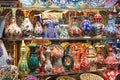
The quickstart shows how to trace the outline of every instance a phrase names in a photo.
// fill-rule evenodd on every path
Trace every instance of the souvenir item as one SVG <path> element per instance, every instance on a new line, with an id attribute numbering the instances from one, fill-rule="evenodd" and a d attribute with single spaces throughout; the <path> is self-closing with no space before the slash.
<path id="1" fill-rule="evenodd" d="M 103 75 L 104 80 L 108 80 L 106 79 L 111 80 L 120 80 L 118 79 L 120 78 L 116 79 L 118 77 L 116 76 L 120 74 L 120 71 L 118 70 L 109 70 L 107 71 L 102 72 L 102 77 Z"/>
<path id="2" fill-rule="evenodd" d="M 25 7 L 32 7 L 35 2 L 35 0 L 20 0 L 20 3 L 22 3 L 22 6 Z"/>
<path id="3" fill-rule="evenodd" d="M 80 75 L 80 80 L 96 80 L 94 79 L 101 80 L 105 80 L 100 76 L 95 74 L 89 73 L 84 73 Z"/>
<path id="4" fill-rule="evenodd" d="M 108 24 L 104 29 L 104 33 L 105 31 L 106 36 L 110 37 L 114 37 L 114 36 L 118 31 L 116 27 L 115 26 L 114 22 L 112 20 L 112 14 L 113 13 L 109 12 L 109 17 Z"/>
<path id="5" fill-rule="evenodd" d="M 105 6 L 103 7 L 108 8 L 113 8 L 114 4 L 118 1 L 116 0 L 105 0 Z"/>
<path id="6" fill-rule="evenodd" d="M 47 47 L 47 49 L 45 53 L 46 59 L 45 68 L 44 66 L 46 73 L 51 73 L 52 71 L 52 66 L 50 58 L 50 55 L 51 51 L 49 47 Z"/>
<path id="7" fill-rule="evenodd" d="M 103 34 L 104 24 L 102 24 L 102 17 L 98 12 L 94 17 L 94 24 L 92 25 L 95 33 L 96 38 L 97 37 L 102 37 Z"/>
<path id="8" fill-rule="evenodd" d="M 69 44 L 66 48 L 65 53 L 62 59 L 62 62 L 63 64 L 66 68 L 67 72 L 69 72 L 71 67 L 72 67 L 74 63 L 74 59 L 72 55 L 69 54 L 70 45 Z"/>
<path id="9" fill-rule="evenodd" d="M 70 0 L 50 0 L 51 2 L 52 3 L 60 7 L 66 7 L 70 2 Z"/>
<path id="10" fill-rule="evenodd" d="M 36 24 L 34 29 L 34 33 L 36 37 L 42 37 L 43 33 L 43 29 L 41 23 L 41 14 L 37 15 L 35 15 L 36 17 Z"/>
<path id="11" fill-rule="evenodd" d="M 60 79 L 66 80 L 64 79 L 69 80 L 77 80 L 75 78 L 68 76 L 59 76 L 59 78 L 58 76 L 56 80 L 62 80 Z"/>
<path id="12" fill-rule="evenodd" d="M 90 70 L 96 70 L 97 68 L 97 59 L 95 49 L 91 44 L 86 51 L 87 55 L 87 58 L 90 64 Z"/>
<path id="13" fill-rule="evenodd" d="M 72 25 L 69 30 L 70 35 L 72 36 L 70 37 L 79 37 L 81 35 L 82 31 L 79 27 L 78 29 L 77 22 L 76 21 L 77 17 L 73 17 L 74 19 Z"/>
<path id="14" fill-rule="evenodd" d="M 89 34 L 92 30 L 93 29 L 88 17 L 85 17 L 85 19 L 82 23 L 82 29 L 84 34 L 85 34 L 84 38 L 90 38 L 90 36 L 88 36 Z"/>
<path id="15" fill-rule="evenodd" d="M 46 26 L 45 34 L 45 38 L 58 38 L 58 34 L 57 34 L 55 26 L 59 23 L 57 20 L 45 20 L 43 21 Z"/>
<path id="16" fill-rule="evenodd" d="M 3 80 L 14 80 L 18 79 L 18 68 L 16 66 L 12 65 L 12 63 L 13 59 L 12 59 L 11 55 L 9 55 L 6 61 L 8 65 L 4 65 L 0 70 L 0 79 Z"/>
<path id="17" fill-rule="evenodd" d="M 52 61 L 50 62 L 53 62 L 52 66 L 53 64 L 52 73 L 56 74 L 63 73 L 65 72 L 64 68 L 62 64 L 62 60 L 63 54 L 64 51 L 62 47 L 58 45 L 53 45 L 55 44 L 48 46 L 52 49 L 51 54 L 52 59 L 51 57 Z"/>
<path id="18" fill-rule="evenodd" d="M 40 0 L 39 4 L 40 4 L 44 7 L 49 7 L 49 5 L 47 1 L 48 0 Z"/>
<path id="19" fill-rule="evenodd" d="M 106 0 L 87 0 L 87 3 L 93 7 L 95 8 L 98 7 L 103 7 L 105 3 Z"/>
<path id="20" fill-rule="evenodd" d="M 81 0 L 71 0 L 71 1 L 73 5 L 73 7 L 80 7 L 79 2 Z"/>
<path id="21" fill-rule="evenodd" d="M 60 32 L 60 36 L 58 36 L 62 39 L 66 38 L 64 39 L 68 38 L 67 39 L 69 38 L 68 29 L 69 26 L 64 24 L 60 24 L 60 29 L 61 27 Z"/>
<path id="22" fill-rule="evenodd" d="M 5 30 L 5 34 L 6 32 L 7 37 L 12 38 L 20 38 L 22 36 L 22 32 L 21 28 L 19 28 L 18 24 L 17 26 L 15 15 L 16 17 L 16 10 L 14 9 L 12 9 L 12 19 L 10 24 Z"/>
<path id="23" fill-rule="evenodd" d="M 37 47 L 37 45 L 35 44 L 32 44 L 28 45 L 28 46 L 30 50 L 30 55 L 28 61 L 28 66 L 31 71 L 30 74 L 35 74 L 36 72 L 35 73 L 36 68 L 40 67 L 39 66 L 39 63 L 38 58 L 35 52 L 35 51 Z"/>
<path id="24" fill-rule="evenodd" d="M 40 52 L 39 57 L 39 65 L 40 69 L 39 73 L 41 74 L 45 74 L 46 73 L 45 68 L 46 59 L 44 54 L 44 50 L 43 47 L 44 49 L 43 45 L 40 45 L 39 48 Z"/>
<path id="25" fill-rule="evenodd" d="M 89 71 L 90 69 L 90 63 L 88 62 L 86 50 L 84 50 L 84 53 L 82 55 L 80 65 L 80 70 L 83 71 Z"/>
<path id="26" fill-rule="evenodd" d="M 32 35 L 33 31 L 33 25 L 30 20 L 28 16 L 30 12 L 31 11 L 24 10 L 23 12 L 25 16 L 23 23 L 22 22 L 21 27 L 23 34 L 23 36 L 28 37 L 30 37 Z"/>
<path id="27" fill-rule="evenodd" d="M 33 76 L 28 76 L 23 79 L 25 80 L 39 80 L 37 77 Z"/>
<path id="28" fill-rule="evenodd" d="M 109 54 L 105 60 L 105 64 L 107 69 L 116 69 L 118 66 L 118 61 L 115 57 L 112 52 L 112 42 L 109 42 Z"/>
<path id="29" fill-rule="evenodd" d="M 19 74 L 27 74 L 28 72 L 28 65 L 27 60 L 26 57 L 27 59 L 26 54 L 26 47 L 25 49 L 26 46 L 24 42 L 24 40 L 22 40 L 22 43 L 20 51 L 21 55 L 18 65 Z"/>
<path id="30" fill-rule="evenodd" d="M 72 56 L 73 54 L 74 59 L 74 63 L 72 67 L 72 71 L 75 72 L 79 72 L 80 70 L 80 65 L 81 55 L 83 54 L 83 50 L 82 46 L 78 43 L 71 43 L 70 46 L 70 51 L 69 51 Z"/>

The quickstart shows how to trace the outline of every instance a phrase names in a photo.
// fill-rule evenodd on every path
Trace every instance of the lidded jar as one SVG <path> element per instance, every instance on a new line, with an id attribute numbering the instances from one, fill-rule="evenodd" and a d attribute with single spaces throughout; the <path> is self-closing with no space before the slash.
<path id="1" fill-rule="evenodd" d="M 18 24 L 17 26 L 15 15 L 16 17 L 16 9 L 12 9 L 12 19 L 10 25 L 6 28 L 5 32 L 7 36 L 7 37 L 14 38 L 18 38 L 22 36 L 22 32 L 21 28 L 19 28 Z"/>
<path id="2" fill-rule="evenodd" d="M 85 34 L 84 38 L 91 38 L 89 35 L 93 28 L 92 29 L 92 25 L 88 17 L 85 17 L 85 19 L 82 23 L 82 29 L 84 34 Z"/>
<path id="3" fill-rule="evenodd" d="M 102 37 L 103 34 L 104 24 L 102 24 L 102 17 L 98 12 L 94 17 L 94 24 L 92 25 L 94 29 L 95 35 L 96 36 Z"/>

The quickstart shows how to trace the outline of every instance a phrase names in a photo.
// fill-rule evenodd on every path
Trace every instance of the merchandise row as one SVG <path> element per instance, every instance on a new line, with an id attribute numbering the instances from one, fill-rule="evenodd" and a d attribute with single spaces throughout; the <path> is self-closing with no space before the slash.
<path id="1" fill-rule="evenodd" d="M 61 7 L 71 7 L 75 8 L 73 7 L 78 8 L 79 8 L 83 7 L 81 8 L 85 7 L 89 8 L 90 7 L 96 8 L 97 7 L 103 7 L 107 8 L 115 6 L 113 5 L 118 1 L 116 0 L 96 0 L 98 1 L 90 0 L 20 0 L 20 2 L 21 2 L 23 7 L 58 7 L 56 6 Z"/>
<path id="2" fill-rule="evenodd" d="M 117 68 L 119 64 L 119 59 L 120 47 L 119 49 L 120 44 L 118 43 L 116 44 L 117 46 L 113 48 L 113 46 L 112 42 L 107 43 L 110 45 L 106 45 L 102 42 L 100 42 L 94 43 L 92 46 L 91 42 L 83 43 L 78 42 L 74 43 L 64 42 L 58 45 L 59 44 L 43 45 L 38 45 L 34 43 L 29 44 L 28 46 L 30 51 L 29 56 L 27 56 L 28 54 L 26 50 L 26 46 L 23 40 L 22 43 L 20 50 L 20 57 L 18 65 L 19 74 L 29 74 L 27 73 L 34 74 L 49 74 L 51 73 L 56 74 L 60 74 L 66 72 L 77 72 L 94 71 L 100 69 L 105 69 L 107 68 L 108 70 L 117 69 Z"/>
<path id="3" fill-rule="evenodd" d="M 25 11 L 23 11 L 25 17 L 19 28 L 18 24 L 17 26 L 16 17 L 16 10 L 14 9 L 12 9 L 12 19 L 10 23 L 10 25 L 5 26 L 5 33 L 8 38 L 14 38 L 29 37 L 46 38 L 58 38 L 62 39 L 77 38 L 89 38 L 93 37 L 100 38 L 107 36 L 105 37 L 112 37 L 113 39 L 113 36 L 117 38 L 120 38 L 120 31 L 119 20 L 116 19 L 115 22 L 112 16 L 112 11 L 109 11 L 109 18 L 107 26 L 102 23 L 102 15 L 101 17 L 100 13 L 95 14 L 93 20 L 94 18 L 94 23 L 91 23 L 88 16 L 86 15 L 84 20 L 80 23 L 77 20 L 77 16 L 71 16 L 72 20 L 67 24 L 66 25 L 63 18 L 62 22 L 61 22 L 57 19 L 58 20 L 51 19 L 47 19 L 43 20 L 41 14 L 35 15 L 36 17 L 36 21 L 34 25 L 34 27 L 28 16 L 30 12 L 29 10 Z M 71 22 L 71 26 L 70 24 Z"/>

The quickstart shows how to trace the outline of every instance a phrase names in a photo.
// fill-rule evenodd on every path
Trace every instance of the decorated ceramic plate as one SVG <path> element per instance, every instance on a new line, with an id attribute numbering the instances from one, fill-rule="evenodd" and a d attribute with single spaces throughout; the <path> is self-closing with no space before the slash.
<path id="1" fill-rule="evenodd" d="M 80 75 L 80 80 L 105 80 L 100 76 L 95 74 L 89 73 L 84 73 Z"/>
<path id="2" fill-rule="evenodd" d="M 70 0 L 50 0 L 51 2 L 52 3 L 60 7 L 66 7 L 70 2 Z"/>
<path id="3" fill-rule="evenodd" d="M 87 3 L 93 7 L 96 8 L 97 7 L 101 7 L 105 5 L 105 0 L 87 0 Z"/>
<path id="4" fill-rule="evenodd" d="M 77 80 L 75 78 L 68 76 L 59 76 L 59 78 L 58 76 L 56 80 Z"/>

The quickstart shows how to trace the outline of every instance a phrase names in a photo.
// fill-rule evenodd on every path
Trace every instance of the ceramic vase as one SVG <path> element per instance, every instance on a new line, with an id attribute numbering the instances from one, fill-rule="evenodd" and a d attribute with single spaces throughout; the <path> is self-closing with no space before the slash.
<path id="1" fill-rule="evenodd" d="M 37 56 L 35 52 L 35 51 L 37 47 L 37 45 L 35 44 L 32 44 L 28 45 L 28 46 L 30 50 L 30 55 L 28 61 L 28 66 L 31 71 L 30 74 L 36 74 L 35 70 L 39 67 L 39 61 Z"/>
<path id="2" fill-rule="evenodd" d="M 74 19 L 72 25 L 69 29 L 69 34 L 70 32 L 71 37 L 80 37 L 80 36 L 82 33 L 82 31 L 78 26 L 76 21 L 77 17 L 74 17 Z"/>
<path id="3" fill-rule="evenodd" d="M 24 10 L 23 12 L 25 17 L 23 23 L 22 22 L 21 27 L 23 34 L 24 37 L 31 37 L 33 33 L 33 25 L 30 20 L 28 16 L 29 16 L 30 11 Z"/>
<path id="4" fill-rule="evenodd" d="M 60 34 L 59 38 L 64 39 L 68 39 L 69 38 L 68 27 L 70 26 L 63 24 L 62 24 L 58 27 L 62 28 L 60 30 Z"/>
<path id="5" fill-rule="evenodd" d="M 39 38 L 43 36 L 43 30 L 41 22 L 41 14 L 37 15 L 35 15 L 36 17 L 36 24 L 34 30 L 34 32 L 35 36 Z"/>
<path id="6" fill-rule="evenodd" d="M 115 24 L 112 18 L 113 17 L 111 12 L 109 12 L 109 18 L 107 26 L 104 28 L 104 31 L 107 37 L 114 37 L 117 32 L 118 34 L 118 31 L 116 27 L 115 28 Z"/>
<path id="7" fill-rule="evenodd" d="M 79 0 L 71 0 L 73 7 L 80 7 L 79 2 Z"/>
<path id="8" fill-rule="evenodd" d="M 55 20 L 45 20 L 43 21 L 46 26 L 45 34 L 45 38 L 58 38 L 58 36 L 55 26 L 59 24 L 59 21 Z"/>
<path id="9" fill-rule="evenodd" d="M 26 46 L 24 42 L 24 40 L 22 40 L 22 44 L 20 50 L 21 55 L 20 58 L 18 65 L 18 69 L 20 74 L 27 74 L 28 72 L 28 64 L 26 56 L 26 47 L 25 49 Z"/>
<path id="10" fill-rule="evenodd" d="M 5 30 L 5 32 L 8 38 L 20 38 L 22 36 L 22 32 L 21 27 L 20 29 L 16 22 L 16 17 L 15 19 L 16 15 L 16 9 L 12 9 L 12 19 L 10 24 Z"/>
<path id="11" fill-rule="evenodd" d="M 64 73 L 65 72 L 64 68 L 62 64 L 63 50 L 56 46 L 57 47 L 53 47 L 53 51 L 52 49 L 51 54 L 52 61 L 51 62 L 53 61 L 53 65 L 52 63 L 53 66 L 52 69 L 52 73 L 57 74 Z"/>
<path id="12" fill-rule="evenodd" d="M 101 38 L 103 34 L 104 24 L 102 24 L 102 17 L 98 12 L 94 17 L 94 24 L 92 25 L 94 30 L 95 34 L 96 37 L 100 37 Z"/>
<path id="13" fill-rule="evenodd" d="M 111 70 L 112 69 L 117 69 L 118 65 L 118 61 L 115 57 L 115 56 L 112 51 L 112 44 L 114 43 L 110 42 L 109 43 L 109 47 L 108 51 L 109 53 L 106 59 L 105 58 L 105 62 L 106 68 Z"/>
<path id="14" fill-rule="evenodd" d="M 51 73 L 52 71 L 52 66 L 50 58 L 52 56 L 50 55 L 51 51 L 49 47 L 47 47 L 47 49 L 45 53 L 46 59 L 45 68 L 44 66 L 46 73 Z"/>
<path id="15" fill-rule="evenodd" d="M 80 65 L 80 70 L 83 71 L 89 71 L 90 69 L 90 63 L 89 63 L 87 58 L 86 49 L 82 55 Z"/>
<path id="16" fill-rule="evenodd" d="M 90 21 L 88 17 L 85 17 L 85 19 L 82 23 L 82 29 L 85 36 L 83 37 L 86 38 L 91 38 L 89 35 L 93 28 Z"/>

